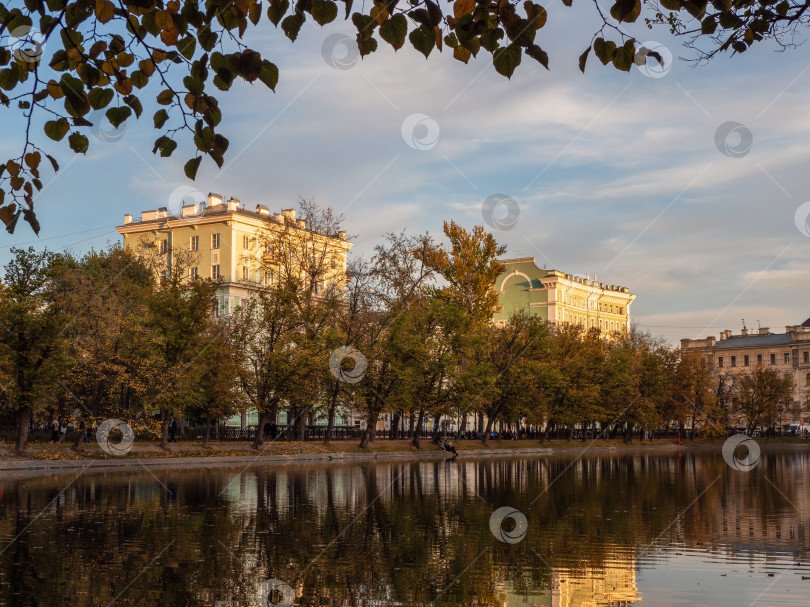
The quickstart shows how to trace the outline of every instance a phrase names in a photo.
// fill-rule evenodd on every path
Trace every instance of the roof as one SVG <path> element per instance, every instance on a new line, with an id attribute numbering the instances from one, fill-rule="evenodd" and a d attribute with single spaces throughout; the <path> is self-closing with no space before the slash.
<path id="1" fill-rule="evenodd" d="M 810 318 L 809 318 L 803 322 L 801 326 L 804 327 L 810 327 Z"/>
<path id="2" fill-rule="evenodd" d="M 789 344 L 793 341 L 791 335 L 787 334 L 771 334 L 773 335 L 736 336 L 723 340 L 717 341 L 715 347 L 719 349 L 724 348 L 759 347 L 768 346 L 777 346 Z"/>

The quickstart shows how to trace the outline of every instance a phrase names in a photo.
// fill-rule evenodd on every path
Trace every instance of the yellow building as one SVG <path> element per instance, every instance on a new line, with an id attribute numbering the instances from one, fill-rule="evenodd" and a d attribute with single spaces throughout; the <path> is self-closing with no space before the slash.
<path id="1" fill-rule="evenodd" d="M 598 282 L 595 274 L 592 280 L 588 275 L 581 277 L 557 271 L 538 268 L 533 257 L 501 260 L 505 269 L 495 280 L 495 289 L 499 297 L 499 310 L 492 316 L 495 323 L 505 323 L 509 317 L 520 309 L 549 322 L 563 324 L 578 324 L 587 328 L 596 328 L 607 334 L 628 332 L 630 328 L 630 307 L 636 296 L 626 287 Z"/>
<path id="2" fill-rule="evenodd" d="M 236 307 L 243 298 L 250 298 L 260 290 L 272 286 L 281 272 L 296 272 L 312 281 L 312 289 L 318 293 L 343 280 L 347 253 L 351 246 L 344 231 L 329 235 L 310 231 L 303 219 L 297 219 L 294 208 L 273 214 L 265 205 L 256 205 L 255 210 L 248 210 L 236 197 L 226 201 L 221 195 L 211 193 L 205 202 L 185 204 L 179 214 L 170 214 L 165 207 L 143 212 L 139 222 L 130 214 L 125 215 L 124 224 L 116 228 L 123 237 L 123 246 L 143 253 L 145 248 L 153 254 L 165 257 L 165 272 L 173 268 L 173 256 L 183 256 L 189 278 L 203 277 L 220 280 L 218 314 L 227 314 Z"/>

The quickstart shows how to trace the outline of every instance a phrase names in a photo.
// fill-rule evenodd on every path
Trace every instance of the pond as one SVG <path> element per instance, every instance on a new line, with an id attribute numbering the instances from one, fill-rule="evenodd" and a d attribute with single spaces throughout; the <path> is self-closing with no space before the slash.
<path id="1" fill-rule="evenodd" d="M 56 475 L 0 480 L 0 605 L 140 606 L 379 605 L 617 606 L 622 605 L 806 605 L 810 603 L 809 454 L 804 449 L 764 449 L 755 469 L 745 472 L 727 466 L 718 447 L 709 449 L 627 454 L 455 460 L 220 469 L 154 470 Z"/>

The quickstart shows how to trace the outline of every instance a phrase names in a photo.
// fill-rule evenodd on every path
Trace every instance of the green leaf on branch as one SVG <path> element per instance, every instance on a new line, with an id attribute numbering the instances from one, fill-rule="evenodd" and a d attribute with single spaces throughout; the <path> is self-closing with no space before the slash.
<path id="1" fill-rule="evenodd" d="M 396 50 L 400 49 L 403 46 L 407 33 L 408 26 L 406 17 L 401 13 L 397 13 L 381 25 L 379 31 L 381 38 L 387 42 Z"/>
<path id="2" fill-rule="evenodd" d="M 116 128 L 126 120 L 132 114 L 132 110 L 126 106 L 111 108 L 105 114 L 111 125 Z"/>
<path id="3" fill-rule="evenodd" d="M 610 13 L 613 18 L 620 22 L 635 22 L 640 14 L 641 8 L 641 0 L 617 0 L 610 10 Z"/>
<path id="4" fill-rule="evenodd" d="M 169 117 L 167 111 L 164 109 L 159 109 L 154 115 L 154 126 L 158 129 L 162 128 L 165 123 Z"/>
<path id="5" fill-rule="evenodd" d="M 323 26 L 335 20 L 338 13 L 338 9 L 336 3 L 331 0 L 312 0 L 311 14 L 313 18 L 319 25 Z"/>
<path id="6" fill-rule="evenodd" d="M 635 54 L 635 49 L 633 41 L 627 41 L 623 46 L 616 49 L 613 59 L 613 66 L 622 71 L 629 71 L 633 65 Z"/>
<path id="7" fill-rule="evenodd" d="M 266 85 L 269 88 L 274 91 L 279 79 L 279 72 L 277 66 L 268 60 L 262 60 L 261 69 L 259 76 L 260 81 Z"/>
<path id="8" fill-rule="evenodd" d="M 521 48 L 515 44 L 511 44 L 507 46 L 497 49 L 493 55 L 493 64 L 497 72 L 510 79 L 516 68 L 521 62 Z"/>
<path id="9" fill-rule="evenodd" d="M 584 73 L 587 60 L 592 47 L 588 47 L 579 57 L 579 68 L 582 73 Z"/>
<path id="10" fill-rule="evenodd" d="M 422 26 L 411 31 L 409 35 L 409 39 L 414 48 L 424 54 L 427 59 L 435 46 L 436 40 L 435 32 L 432 29 L 428 30 Z"/>
<path id="11" fill-rule="evenodd" d="M 74 152 L 79 153 L 85 154 L 89 146 L 89 142 L 87 137 L 79 133 L 74 132 L 70 135 L 68 139 L 70 147 Z"/>
<path id="12" fill-rule="evenodd" d="M 606 41 L 602 38 L 597 38 L 594 42 L 593 46 L 594 52 L 598 59 L 605 65 L 612 61 L 614 55 L 616 50 L 616 46 L 614 42 L 610 41 Z"/>
<path id="13" fill-rule="evenodd" d="M 293 42 L 296 40 L 305 18 L 301 15 L 296 14 L 294 15 L 290 15 L 283 20 L 281 24 L 282 29 L 287 37 Z"/>
<path id="14" fill-rule="evenodd" d="M 197 172 L 202 159 L 201 155 L 195 158 L 188 161 L 184 166 L 184 171 L 186 176 L 191 180 L 195 180 Z"/>
<path id="15" fill-rule="evenodd" d="M 55 141 L 61 141 L 70 129 L 67 119 L 63 118 L 59 118 L 58 120 L 45 122 L 44 131 L 49 138 Z"/>
<path id="16" fill-rule="evenodd" d="M 169 157 L 176 148 L 178 143 L 166 136 L 162 136 L 155 141 L 155 145 L 153 149 L 153 153 L 159 151 L 161 157 Z"/>
<path id="17" fill-rule="evenodd" d="M 548 70 L 549 68 L 549 59 L 548 55 L 542 48 L 535 44 L 530 45 L 532 46 L 527 47 L 525 51 L 526 55 L 536 60 Z"/>

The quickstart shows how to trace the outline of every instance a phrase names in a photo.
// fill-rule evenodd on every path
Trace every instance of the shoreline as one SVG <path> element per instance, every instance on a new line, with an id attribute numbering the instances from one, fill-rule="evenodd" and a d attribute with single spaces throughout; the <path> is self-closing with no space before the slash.
<path id="1" fill-rule="evenodd" d="M 450 454 L 427 444 L 421 449 L 403 449 L 368 451 L 336 451 L 226 455 L 174 455 L 164 452 L 154 457 L 123 457 L 56 459 L 19 458 L 0 453 L 0 480 L 41 474 L 117 472 L 152 470 L 169 470 L 267 466 L 289 466 L 410 461 L 454 460 Z M 540 457 L 592 455 L 636 455 L 648 453 L 691 452 L 721 449 L 723 441 L 696 441 L 678 445 L 665 440 L 651 443 L 607 444 L 599 442 L 586 444 L 561 441 L 545 445 L 484 448 L 479 443 L 475 446 L 458 445 L 458 461 L 497 457 Z M 763 441 L 756 441 L 763 450 L 810 450 L 810 442 Z"/>

